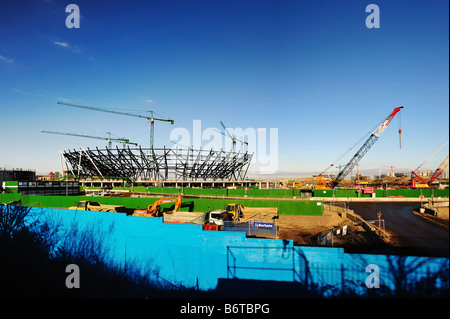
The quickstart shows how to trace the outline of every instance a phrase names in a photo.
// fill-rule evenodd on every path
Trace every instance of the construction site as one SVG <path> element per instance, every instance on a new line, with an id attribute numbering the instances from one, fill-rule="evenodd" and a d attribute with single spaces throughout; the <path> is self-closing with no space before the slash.
<path id="1" fill-rule="evenodd" d="M 330 175 L 329 170 L 338 165 L 332 164 L 320 173 L 310 177 L 295 179 L 254 180 L 246 177 L 253 155 L 242 149 L 236 152 L 235 145 L 239 141 L 243 145 L 248 143 L 229 132 L 224 123 L 220 121 L 224 131 L 219 133 L 232 140 L 231 151 L 184 148 L 180 146 L 154 148 L 155 122 L 159 121 L 173 124 L 175 120 L 167 118 L 155 118 L 153 110 L 147 116 L 88 106 L 59 102 L 57 104 L 90 111 L 111 113 L 122 116 L 130 116 L 146 119 L 150 124 L 150 148 L 144 148 L 126 138 L 112 138 L 110 134 L 106 137 L 43 130 L 41 133 L 63 135 L 107 141 L 107 147 L 103 149 L 82 148 L 71 151 L 60 151 L 61 173 L 51 173 L 38 179 L 33 172 L 16 171 L 8 174 L 4 169 L 0 179 L 3 193 L 39 197 L 44 195 L 96 196 L 96 206 L 88 205 L 86 200 L 81 200 L 68 209 L 82 210 L 122 212 L 132 216 L 162 217 L 164 221 L 209 225 L 208 229 L 219 230 L 237 227 L 262 230 L 273 229 L 268 237 L 290 239 L 300 244 L 318 244 L 312 238 L 322 232 L 347 224 L 350 233 L 357 233 L 355 226 L 361 227 L 360 222 L 353 222 L 348 219 L 350 201 L 376 201 L 397 200 L 409 202 L 418 202 L 421 206 L 430 198 L 434 201 L 448 201 L 448 155 L 434 172 L 421 173 L 420 168 L 449 143 L 443 145 L 410 174 L 394 174 L 394 166 L 390 166 L 390 173 L 369 178 L 359 173 L 359 162 L 380 137 L 397 114 L 402 110 L 403 106 L 394 108 L 370 135 L 346 165 L 339 165 L 339 174 Z M 120 199 L 122 205 L 103 207 L 110 198 Z M 147 204 L 129 204 L 133 198 L 145 198 Z M 372 237 L 373 227 L 358 233 Z M 64 204 L 59 203 L 51 207 L 67 208 L 69 204 L 64 199 Z M 334 203 L 346 203 L 345 212 Z M 208 200 L 211 205 L 200 204 L 200 211 L 198 202 Z M 254 222 L 265 223 L 265 226 L 254 226 Z M 112 147 L 112 143 L 120 143 L 122 147 Z M 37 200 L 35 206 L 47 205 Z M 253 209 L 252 213 L 244 213 L 245 209 Z M 399 127 L 399 140 L 401 148 L 401 131 Z M 197 201 L 195 208 L 192 199 Z M 253 229 L 252 236 L 258 232 Z M 230 204 L 234 200 L 239 204 Z M 233 210 L 230 205 L 237 205 Z"/>
<path id="2" fill-rule="evenodd" d="M 30 0 L 26 1 L 0 1 L 0 98 L 0 299 L 48 299 L 139 299 L 148 314 L 159 312 L 166 318 L 228 317 L 281 318 L 307 312 L 299 300 L 305 300 L 315 315 L 335 315 L 354 309 L 341 306 L 349 298 L 352 306 L 365 299 L 372 304 L 366 309 L 382 311 L 377 300 L 410 299 L 407 309 L 419 299 L 448 299 L 450 289 L 449 68 L 449 1 L 280 1 L 274 0 L 76 1 Z M 336 307 L 314 306 L 310 299 L 337 300 Z"/>
<path id="3" fill-rule="evenodd" d="M 193 285 L 191 274 L 197 272 L 197 284 L 206 290 L 216 288 L 216 281 L 203 277 L 193 268 L 206 267 L 201 260 L 189 266 L 179 247 L 181 243 L 200 240 L 203 244 L 187 244 L 192 255 L 198 255 L 194 247 L 207 247 L 220 239 L 220 254 L 223 268 L 214 269 L 217 279 L 288 280 L 308 285 L 309 274 L 301 274 L 302 261 L 295 258 L 310 254 L 319 260 L 330 252 L 347 255 L 358 254 L 377 259 L 379 264 L 385 255 L 418 256 L 422 258 L 435 258 L 438 265 L 443 257 L 448 263 L 448 224 L 449 214 L 448 155 L 435 171 L 427 175 L 420 172 L 421 167 L 444 147 L 448 142 L 408 175 L 396 177 L 391 166 L 391 173 L 369 179 L 356 172 L 355 178 L 349 177 L 359 162 L 380 137 L 391 121 L 403 107 L 396 107 L 367 139 L 346 165 L 335 176 L 326 173 L 334 164 L 314 176 L 297 179 L 254 180 L 246 177 L 253 155 L 245 151 L 221 151 L 176 147 L 153 147 L 155 121 L 174 122 L 169 119 L 140 116 L 150 121 L 150 148 L 143 148 L 124 138 L 102 137 L 50 131 L 45 133 L 102 139 L 109 144 L 106 148 L 83 148 L 60 152 L 61 172 L 37 178 L 34 173 L 0 171 L 1 190 L 0 201 L 6 207 L 30 207 L 34 210 L 40 209 L 47 218 L 59 217 L 63 224 L 74 218 L 82 223 L 98 222 L 99 218 L 119 228 L 114 233 L 120 244 L 113 249 L 115 258 L 123 253 L 122 248 L 135 253 L 136 258 L 147 258 L 153 253 L 175 256 L 184 260 L 183 267 L 191 270 L 181 274 L 167 270 L 169 257 L 161 257 L 158 263 L 165 280 Z M 144 256 L 139 247 L 122 238 L 135 236 L 135 232 L 147 240 L 159 240 L 154 236 L 162 236 L 169 241 L 163 250 L 146 249 Z M 409 240 L 411 229 L 398 230 L 390 225 L 409 222 L 416 227 L 424 227 L 423 232 L 439 238 L 439 242 L 431 242 L 427 238 L 413 242 Z M 330 264 L 335 262 L 336 255 L 327 261 L 321 261 L 320 267 L 310 269 L 315 276 L 324 270 L 332 276 L 327 279 L 316 278 L 313 284 L 328 285 L 335 280 Z M 59 102 L 74 107 L 128 116 L 132 114 Z M 289 264 L 279 259 L 288 245 L 290 250 Z M 223 125 L 225 135 L 235 144 L 237 140 Z M 409 212 L 403 217 L 395 214 L 396 209 L 405 209 Z M 278 274 L 287 270 L 294 273 L 285 277 Z M 123 143 L 122 147 L 112 148 L 112 142 Z M 273 263 L 281 263 L 281 268 L 269 266 Z M 417 279 L 425 274 L 420 270 Z M 360 280 L 352 277 L 344 280 Z"/>

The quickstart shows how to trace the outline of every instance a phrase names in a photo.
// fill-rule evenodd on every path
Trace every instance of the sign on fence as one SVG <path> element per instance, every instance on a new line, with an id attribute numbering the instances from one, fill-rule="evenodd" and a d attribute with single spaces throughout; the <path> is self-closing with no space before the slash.
<path id="1" fill-rule="evenodd" d="M 329 231 L 323 233 L 318 236 L 318 244 L 321 246 L 325 246 L 330 247 L 332 246 L 333 238 L 333 230 L 329 230 Z"/>
<path id="2" fill-rule="evenodd" d="M 249 222 L 244 222 L 224 221 L 223 231 L 230 231 L 245 232 L 249 236 L 261 237 L 270 238 L 278 238 L 278 227 L 276 223 L 257 222 L 247 221 Z"/>
<path id="3" fill-rule="evenodd" d="M 274 226 L 274 224 L 272 223 L 258 222 L 254 222 L 254 227 L 259 228 L 273 228 Z"/>

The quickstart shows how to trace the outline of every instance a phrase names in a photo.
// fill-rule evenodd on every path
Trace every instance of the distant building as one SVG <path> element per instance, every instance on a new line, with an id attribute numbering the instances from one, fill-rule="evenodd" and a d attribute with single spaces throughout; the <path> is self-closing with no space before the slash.
<path id="1" fill-rule="evenodd" d="M 35 170 L 14 169 L 10 169 L 0 168 L 0 185 L 1 185 L 3 181 L 34 181 L 36 178 L 36 174 Z"/>
<path id="2" fill-rule="evenodd" d="M 78 195 L 80 192 L 80 186 L 78 181 L 59 181 L 37 180 L 36 173 L 34 170 L 15 169 L 0 169 L 0 192 L 17 193 L 27 195 Z"/>
<path id="3" fill-rule="evenodd" d="M 424 174 L 424 176 L 431 178 L 433 176 L 434 172 L 435 171 L 430 170 L 426 170 Z"/>

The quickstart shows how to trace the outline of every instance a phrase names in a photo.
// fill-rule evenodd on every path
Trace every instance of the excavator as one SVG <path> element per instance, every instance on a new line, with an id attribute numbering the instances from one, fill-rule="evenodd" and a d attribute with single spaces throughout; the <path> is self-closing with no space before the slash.
<path id="1" fill-rule="evenodd" d="M 147 207 L 147 209 L 143 210 L 142 209 L 134 210 L 134 212 L 131 216 L 153 217 L 161 217 L 163 213 L 159 211 L 159 207 L 161 204 L 174 203 L 175 203 L 174 212 L 178 211 L 181 208 L 182 196 L 178 196 L 177 198 L 163 198 L 159 199 L 152 204 Z"/>

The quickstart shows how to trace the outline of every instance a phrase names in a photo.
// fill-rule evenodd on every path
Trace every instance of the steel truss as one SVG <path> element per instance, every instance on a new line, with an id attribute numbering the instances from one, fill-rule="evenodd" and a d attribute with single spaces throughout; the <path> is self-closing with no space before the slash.
<path id="1" fill-rule="evenodd" d="M 65 162 L 65 171 L 77 176 L 99 176 L 103 178 L 125 178 L 133 181 L 146 180 L 166 181 L 171 180 L 189 181 L 204 180 L 244 180 L 253 155 L 248 153 L 207 150 L 195 150 L 191 148 L 160 148 L 146 149 L 129 147 L 121 149 L 114 149 L 84 149 L 60 152 L 61 162 Z"/>

